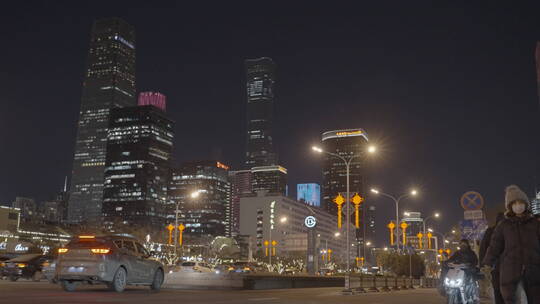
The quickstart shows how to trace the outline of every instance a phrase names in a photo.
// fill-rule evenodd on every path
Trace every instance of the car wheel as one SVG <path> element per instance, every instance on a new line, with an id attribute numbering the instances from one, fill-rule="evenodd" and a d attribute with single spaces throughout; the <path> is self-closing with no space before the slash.
<path id="1" fill-rule="evenodd" d="M 39 282 L 41 280 L 42 276 L 42 272 L 40 271 L 36 271 L 32 276 L 32 281 L 37 282 Z"/>
<path id="2" fill-rule="evenodd" d="M 111 283 L 108 284 L 109 288 L 114 291 L 119 292 L 123 292 L 127 284 L 127 274 L 126 270 L 122 267 L 120 267 L 116 272 Z"/>
<path id="3" fill-rule="evenodd" d="M 9 280 L 13 282 L 17 281 L 19 278 L 20 277 L 13 276 L 9 276 Z"/>
<path id="4" fill-rule="evenodd" d="M 77 284 L 76 282 L 72 282 L 65 280 L 61 280 L 60 282 L 62 287 L 64 291 L 69 292 L 74 292 L 76 288 Z"/>
<path id="5" fill-rule="evenodd" d="M 158 291 L 160 290 L 164 280 L 164 275 L 162 270 L 161 269 L 157 269 L 154 276 L 152 283 L 150 286 L 151 290 Z"/>

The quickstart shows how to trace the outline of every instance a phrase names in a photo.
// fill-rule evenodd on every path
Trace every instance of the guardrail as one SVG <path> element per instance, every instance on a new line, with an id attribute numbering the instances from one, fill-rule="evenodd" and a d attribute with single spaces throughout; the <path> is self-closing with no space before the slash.
<path id="1" fill-rule="evenodd" d="M 345 277 L 345 292 L 359 293 L 368 292 L 383 292 L 421 288 L 437 288 L 439 280 L 432 278 L 418 278 L 420 279 L 401 277 L 368 276 L 358 275 L 360 276 L 350 275 Z"/>

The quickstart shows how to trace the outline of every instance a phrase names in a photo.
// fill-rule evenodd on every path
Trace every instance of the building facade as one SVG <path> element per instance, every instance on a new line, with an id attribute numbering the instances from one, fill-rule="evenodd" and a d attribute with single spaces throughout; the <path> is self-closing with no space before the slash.
<path id="1" fill-rule="evenodd" d="M 170 173 L 174 134 L 174 122 L 168 118 L 162 110 L 150 105 L 112 109 L 111 111 L 108 135 L 103 202 L 103 214 L 105 226 L 112 227 L 120 222 L 124 224 L 143 226 L 147 226 L 153 229 L 163 229 L 170 210 L 167 195 L 167 190 Z"/>
<path id="2" fill-rule="evenodd" d="M 262 192 L 275 194 L 279 194 L 284 196 L 288 196 L 287 177 L 287 169 L 281 166 L 263 166 L 259 167 L 255 167 L 251 169 L 252 179 L 252 189 L 253 193 Z"/>
<path id="3" fill-rule="evenodd" d="M 0 232 L 6 231 L 11 233 L 15 233 L 18 231 L 20 223 L 20 217 L 21 209 L 13 207 L 0 206 Z"/>
<path id="4" fill-rule="evenodd" d="M 118 107 L 134 106 L 136 102 L 135 89 L 135 32 L 132 26 L 118 18 L 96 20 L 92 27 L 90 44 L 82 90 L 82 94 L 75 148 L 68 212 L 70 222 L 75 223 L 84 221 L 95 222 L 100 222 L 103 194 L 103 186 L 107 139 L 107 131 L 111 109 Z"/>
<path id="5" fill-rule="evenodd" d="M 184 163 L 179 168 L 172 171 L 172 176 L 169 186 L 169 198 L 175 209 L 178 205 L 178 211 L 179 223 L 183 223 L 186 228 L 184 232 L 185 238 L 199 238 L 231 235 L 230 229 L 231 185 L 228 178 L 228 173 L 229 167 L 221 162 L 220 161 L 203 161 Z M 195 192 L 199 192 L 198 197 L 194 198 L 190 195 Z M 173 222 L 174 218 L 170 220 Z"/>
<path id="6" fill-rule="evenodd" d="M 321 194 L 320 189 L 320 185 L 315 183 L 308 183 L 304 184 L 297 184 L 297 199 L 298 201 L 302 201 L 307 204 L 311 206 L 319 207 L 321 206 L 320 201 Z"/>
<path id="7" fill-rule="evenodd" d="M 15 208 L 20 210 L 20 214 L 22 222 L 29 222 L 38 217 L 37 206 L 36 202 L 33 198 L 21 197 L 16 197 L 16 198 L 12 205 Z"/>
<path id="8" fill-rule="evenodd" d="M 148 105 L 152 105 L 160 109 L 165 112 L 166 110 L 166 97 L 164 94 L 157 92 L 142 92 L 139 94 L 138 101 L 138 105 L 141 106 Z"/>
<path id="9" fill-rule="evenodd" d="M 247 124 L 245 169 L 251 169 L 252 167 L 277 165 L 277 157 L 274 146 L 273 137 L 274 94 L 275 72 L 275 65 L 271 58 L 263 57 L 261 58 L 245 60 L 247 91 Z"/>
<path id="10" fill-rule="evenodd" d="M 317 246 L 320 250 L 325 249 L 333 249 L 335 257 L 345 258 L 344 232 L 337 229 L 337 218 L 320 209 L 281 195 L 266 195 L 260 194 L 240 198 L 240 234 L 249 235 L 255 239 L 253 251 L 261 255 L 265 249 L 264 242 L 273 240 L 277 242 L 276 250 L 278 255 L 293 253 L 307 253 L 308 244 L 305 220 L 307 216 L 314 216 L 316 220 Z M 351 259 L 353 259 L 355 251 L 351 250 Z"/>
<path id="11" fill-rule="evenodd" d="M 367 148 L 368 137 L 365 131 L 361 129 L 349 129 L 345 130 L 339 130 L 329 131 L 322 134 L 322 150 L 337 154 L 345 158 L 355 155 L 355 157 L 350 164 L 350 189 L 351 195 L 358 192 L 362 197 L 366 197 L 365 182 L 365 173 L 363 171 L 365 152 Z M 342 159 L 326 154 L 322 154 L 323 161 L 322 165 L 323 185 L 322 183 L 323 201 L 323 208 L 334 215 L 337 211 L 337 205 L 332 201 L 334 197 L 341 193 L 344 197 L 347 189 L 346 176 L 346 167 Z"/>
<path id="12" fill-rule="evenodd" d="M 229 179 L 231 183 L 231 200 L 230 215 L 229 217 L 231 220 L 229 224 L 230 226 L 229 230 L 232 237 L 239 236 L 240 214 L 240 198 L 245 196 L 249 196 L 253 193 L 252 188 L 252 177 L 251 170 L 240 170 L 236 171 L 229 171 Z"/>

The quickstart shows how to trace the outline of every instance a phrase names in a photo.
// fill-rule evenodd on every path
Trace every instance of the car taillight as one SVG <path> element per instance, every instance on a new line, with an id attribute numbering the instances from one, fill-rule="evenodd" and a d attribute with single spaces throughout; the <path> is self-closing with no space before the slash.
<path id="1" fill-rule="evenodd" d="M 68 249 L 66 248 L 59 248 L 58 251 L 59 254 L 66 253 L 68 252 Z"/>
<path id="2" fill-rule="evenodd" d="M 27 266 L 25 263 L 19 263 L 16 265 L 20 268 L 23 268 Z"/>
<path id="3" fill-rule="evenodd" d="M 110 249 L 96 248 L 95 249 L 91 249 L 91 252 L 95 254 L 108 254 L 110 251 Z"/>

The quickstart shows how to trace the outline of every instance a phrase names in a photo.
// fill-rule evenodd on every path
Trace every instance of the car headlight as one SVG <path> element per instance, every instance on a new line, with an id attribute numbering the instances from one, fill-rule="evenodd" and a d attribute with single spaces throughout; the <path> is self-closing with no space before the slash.
<path id="1" fill-rule="evenodd" d="M 215 271 L 216 274 L 220 274 L 220 271 L 218 270 Z"/>

